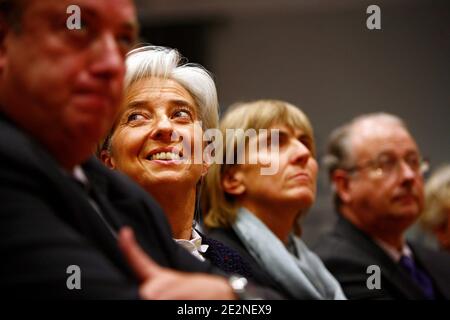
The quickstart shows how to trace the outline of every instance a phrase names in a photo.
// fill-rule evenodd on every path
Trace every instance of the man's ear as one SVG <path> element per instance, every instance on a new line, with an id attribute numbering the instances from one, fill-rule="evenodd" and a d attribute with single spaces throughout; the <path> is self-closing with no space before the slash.
<path id="1" fill-rule="evenodd" d="M 100 158 L 104 165 L 111 169 L 115 169 L 115 163 L 114 159 L 111 155 L 111 152 L 110 152 L 106 150 L 102 150 L 100 154 Z"/>
<path id="2" fill-rule="evenodd" d="M 344 203 L 348 203 L 351 199 L 350 194 L 350 181 L 348 173 L 345 171 L 340 169 L 336 169 L 332 174 L 332 178 L 333 186 L 335 190 L 336 194 L 338 194 L 340 198 Z"/>
<path id="3" fill-rule="evenodd" d="M 232 168 L 228 170 L 227 170 L 223 176 L 222 179 L 222 186 L 225 192 L 234 195 L 238 196 L 243 194 L 247 190 L 243 181 L 243 173 L 237 168 Z"/>

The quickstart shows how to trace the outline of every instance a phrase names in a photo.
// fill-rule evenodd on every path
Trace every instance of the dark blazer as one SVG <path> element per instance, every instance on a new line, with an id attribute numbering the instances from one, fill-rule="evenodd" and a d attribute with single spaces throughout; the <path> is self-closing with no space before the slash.
<path id="1" fill-rule="evenodd" d="M 209 237 L 197 231 L 201 235 L 202 239 L 202 244 L 208 245 L 208 248 L 206 252 L 201 255 L 206 259 L 214 266 L 229 274 L 236 274 L 241 275 L 249 279 L 253 280 L 252 269 L 248 262 L 243 259 L 239 253 L 234 249 L 215 239 Z"/>
<path id="2" fill-rule="evenodd" d="M 134 229 L 138 241 L 145 251 L 160 265 L 185 271 L 208 272 L 213 270 L 209 263 L 202 263 L 176 244 L 171 237 L 171 231 L 164 214 L 155 201 L 150 198 L 146 192 L 125 176 L 107 169 L 94 159 L 90 159 L 82 166 L 92 186 L 92 196 L 99 206 L 107 224 L 101 218 L 89 202 L 86 192 L 69 177 L 40 145 L 0 114 L 0 294 L 9 298 L 83 298 L 93 299 L 112 298 L 138 298 L 138 282 L 118 248 L 116 239 L 106 224 L 117 230 L 126 224 Z M 81 290 L 68 290 L 66 283 L 69 276 L 66 271 L 70 265 L 78 265 L 81 270 Z"/>
<path id="3" fill-rule="evenodd" d="M 246 264 L 250 266 L 250 277 L 255 283 L 264 287 L 268 287 L 282 295 L 286 299 L 292 299 L 293 297 L 268 274 L 264 269 L 259 266 L 259 264 L 248 251 L 245 246 L 236 234 L 232 228 L 214 228 L 208 230 L 207 235 L 212 238 L 218 240 L 229 247 L 235 250 L 242 258 Z"/>
<path id="4" fill-rule="evenodd" d="M 322 237 L 313 249 L 320 257 L 328 269 L 339 281 L 348 299 L 426 299 L 420 289 L 401 266 L 396 263 L 368 236 L 342 217 L 339 217 L 338 221 L 332 232 Z M 438 299 L 450 299 L 450 255 L 443 253 L 432 251 L 416 244 L 408 243 L 413 253 L 415 263 L 431 277 Z M 378 265 L 381 270 L 381 289 L 368 290 L 367 285 L 367 278 L 374 273 L 366 273 L 369 265 Z"/>

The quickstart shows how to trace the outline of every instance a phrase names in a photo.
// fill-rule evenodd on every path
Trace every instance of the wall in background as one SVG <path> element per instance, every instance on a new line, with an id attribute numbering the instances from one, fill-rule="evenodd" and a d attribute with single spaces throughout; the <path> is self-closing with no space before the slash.
<path id="1" fill-rule="evenodd" d="M 258 11 L 246 6 L 235 12 L 232 7 L 220 8 L 201 7 L 198 11 L 179 8 L 170 13 L 170 5 L 152 15 L 143 14 L 144 38 L 151 43 L 176 47 L 192 61 L 205 65 L 215 75 L 222 110 L 233 102 L 265 98 L 284 99 L 300 107 L 309 115 L 315 130 L 319 156 L 323 155 L 327 137 L 332 129 L 355 116 L 367 112 L 384 111 L 394 113 L 405 119 L 425 155 L 430 157 L 433 166 L 450 160 L 450 19 L 447 1 L 428 1 L 424 0 L 389 4 L 381 0 L 382 18 L 382 31 L 369 31 L 365 26 L 367 1 L 348 1 L 346 6 L 323 7 L 289 6 L 290 1 L 285 1 L 285 7 L 268 7 L 267 3 Z M 321 233 L 330 228 L 335 218 L 326 176 L 322 170 L 319 180 L 317 201 L 304 221 L 304 237 L 307 243 L 313 243 Z"/>

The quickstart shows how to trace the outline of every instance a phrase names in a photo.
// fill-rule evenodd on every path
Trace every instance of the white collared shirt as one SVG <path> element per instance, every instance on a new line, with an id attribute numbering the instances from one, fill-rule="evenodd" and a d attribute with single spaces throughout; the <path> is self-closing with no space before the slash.
<path id="1" fill-rule="evenodd" d="M 178 244 L 187 250 L 201 261 L 205 261 L 205 258 L 201 254 L 206 252 L 209 246 L 207 245 L 203 245 L 201 236 L 198 234 L 194 228 L 192 228 L 192 231 L 191 240 L 179 239 L 174 239 Z"/>
<path id="2" fill-rule="evenodd" d="M 407 244 L 404 245 L 401 252 L 400 253 L 397 249 L 390 245 L 377 239 L 375 239 L 375 241 L 383 250 L 394 262 L 399 263 L 402 256 L 406 256 L 410 258 L 413 258 L 413 254 L 411 250 Z"/>

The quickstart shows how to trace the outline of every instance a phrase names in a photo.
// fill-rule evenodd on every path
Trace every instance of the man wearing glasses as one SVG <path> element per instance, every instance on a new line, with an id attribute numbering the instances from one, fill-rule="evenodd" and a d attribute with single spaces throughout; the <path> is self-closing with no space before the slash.
<path id="1" fill-rule="evenodd" d="M 405 242 L 405 232 L 418 218 L 424 206 L 423 174 L 428 168 L 427 162 L 423 160 L 417 145 L 402 120 L 392 115 L 380 113 L 360 116 L 349 123 L 335 130 L 331 135 L 325 162 L 328 168 L 335 195 L 335 207 L 339 214 L 338 222 L 332 232 L 319 240 L 316 251 L 330 270 L 341 284 L 347 296 L 352 299 L 450 299 L 450 256 L 428 250 L 420 246 Z"/>

